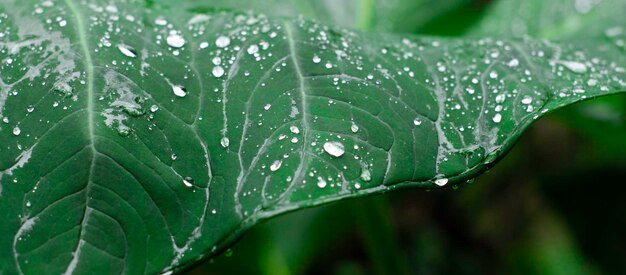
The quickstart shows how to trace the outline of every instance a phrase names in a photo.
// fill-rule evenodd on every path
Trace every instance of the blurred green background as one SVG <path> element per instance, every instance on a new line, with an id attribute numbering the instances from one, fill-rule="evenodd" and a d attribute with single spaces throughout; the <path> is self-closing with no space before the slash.
<path id="1" fill-rule="evenodd" d="M 492 170 L 472 182 L 438 191 L 404 190 L 375 197 L 346 201 L 284 215 L 254 227 L 230 250 L 221 256 L 188 270 L 188 274 L 509 274 L 626 274 L 626 182 L 626 96 L 618 95 L 570 106 L 542 119 L 527 131 L 510 154 Z M 382 30 L 446 36 L 474 36 L 487 35 L 516 37 L 526 35 L 544 38 L 565 39 L 579 35 L 594 35 L 595 30 L 617 23 L 623 25 L 626 1 L 558 0 L 491 1 L 487 0 L 378 0 L 391 3 L 385 9 L 376 9 L 369 12 L 356 8 L 353 24 L 348 20 L 345 25 L 371 31 Z M 334 5 L 324 7 L 332 10 L 346 0 L 337 0 Z M 297 11 L 302 1 L 290 1 Z M 376 8 L 375 0 L 361 0 Z M 586 9 L 585 3 L 596 6 Z"/>

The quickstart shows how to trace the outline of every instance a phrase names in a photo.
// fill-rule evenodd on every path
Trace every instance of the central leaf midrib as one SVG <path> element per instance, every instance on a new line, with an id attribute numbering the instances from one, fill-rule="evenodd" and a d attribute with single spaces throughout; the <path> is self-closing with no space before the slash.
<path id="1" fill-rule="evenodd" d="M 85 206 L 79 229 L 79 238 L 76 247 L 73 251 L 72 259 L 65 270 L 64 274 L 71 274 L 77 266 L 81 247 L 83 244 L 84 228 L 88 220 L 89 210 L 88 204 L 90 187 L 95 167 L 96 157 L 98 153 L 95 144 L 94 107 L 94 69 L 93 60 L 89 49 L 86 28 L 82 17 L 73 1 L 74 0 L 64 0 L 74 18 L 78 35 L 79 43 L 84 60 L 85 72 L 87 80 L 87 89 L 86 93 L 87 99 L 86 106 L 89 146 L 91 150 L 91 162 L 88 174 L 88 179 L 85 186 Z"/>

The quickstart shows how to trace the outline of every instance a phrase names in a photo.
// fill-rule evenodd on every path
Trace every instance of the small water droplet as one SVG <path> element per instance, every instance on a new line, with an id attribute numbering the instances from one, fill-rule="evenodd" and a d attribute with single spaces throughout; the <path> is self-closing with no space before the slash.
<path id="1" fill-rule="evenodd" d="M 519 60 L 514 58 L 515 59 L 513 59 L 508 62 L 508 66 L 511 67 L 517 67 L 519 64 Z"/>
<path id="2" fill-rule="evenodd" d="M 282 160 L 275 160 L 270 166 L 270 170 L 273 172 L 278 170 L 281 166 L 282 164 Z"/>
<path id="3" fill-rule="evenodd" d="M 363 181 L 367 182 L 371 181 L 371 171 L 366 167 L 368 166 L 362 166 L 362 169 L 360 177 Z"/>
<path id="4" fill-rule="evenodd" d="M 314 55 L 312 61 L 317 64 L 321 62 L 321 58 L 319 56 L 315 55 L 315 57 Z"/>
<path id="5" fill-rule="evenodd" d="M 19 136 L 21 133 L 21 128 L 20 130 L 19 126 L 15 126 L 12 132 L 14 134 L 12 135 Z"/>
<path id="6" fill-rule="evenodd" d="M 335 157 L 339 157 L 343 155 L 345 153 L 345 149 L 343 144 L 339 142 L 333 141 L 328 142 L 324 143 L 323 147 L 324 151 L 330 155 Z"/>
<path id="7" fill-rule="evenodd" d="M 359 126 L 357 125 L 353 122 L 351 126 L 351 128 L 350 128 L 353 133 L 357 133 L 359 130 Z"/>
<path id="8" fill-rule="evenodd" d="M 194 182 L 193 178 L 188 176 L 183 179 L 183 184 L 187 187 L 192 187 Z"/>
<path id="9" fill-rule="evenodd" d="M 127 45 L 123 44 L 119 44 L 118 46 L 118 50 L 125 56 L 133 58 L 137 56 L 137 53 L 135 49 Z"/>
<path id="10" fill-rule="evenodd" d="M 158 111 L 159 109 L 160 108 L 156 105 L 152 105 L 150 108 L 150 111 L 153 113 Z"/>
<path id="11" fill-rule="evenodd" d="M 327 184 L 326 180 L 322 177 L 318 177 L 317 186 L 320 188 L 324 188 L 328 185 Z"/>
<path id="12" fill-rule="evenodd" d="M 264 106 L 264 110 L 269 110 L 271 108 L 271 104 L 267 104 Z"/>
<path id="13" fill-rule="evenodd" d="M 171 154 L 171 158 L 172 160 L 176 160 L 177 159 L 177 155 L 175 154 Z"/>
<path id="14" fill-rule="evenodd" d="M 162 17 L 159 17 L 155 19 L 155 24 L 160 26 L 164 26 L 167 25 L 167 21 L 166 19 Z"/>
<path id="15" fill-rule="evenodd" d="M 224 148 L 230 147 L 229 146 L 229 138 L 227 137 L 223 137 L 220 142 L 221 146 Z"/>
<path id="16" fill-rule="evenodd" d="M 300 131 L 298 127 L 294 125 L 293 125 L 291 126 L 290 127 L 290 131 L 294 134 L 299 134 L 300 132 Z"/>
<path id="17" fill-rule="evenodd" d="M 221 36 L 217 38 L 215 43 L 217 47 L 222 48 L 224 48 L 230 45 L 231 41 L 229 37 L 223 36 Z"/>
<path id="18" fill-rule="evenodd" d="M 204 49 L 208 47 L 209 45 L 209 43 L 207 42 L 201 42 L 199 46 L 201 48 L 199 49 Z"/>
<path id="19" fill-rule="evenodd" d="M 260 48 L 256 45 L 252 45 L 248 47 L 247 52 L 248 54 L 252 55 L 258 53 L 259 49 Z"/>
<path id="20" fill-rule="evenodd" d="M 578 74 L 586 73 L 587 71 L 587 66 L 584 64 L 579 62 L 571 61 L 560 61 L 559 63 L 566 67 L 567 68 L 571 71 L 575 73 L 580 73 Z"/>
<path id="21" fill-rule="evenodd" d="M 413 122 L 414 125 L 417 126 L 418 126 L 422 124 L 422 120 L 418 118 L 415 118 Z"/>
<path id="22" fill-rule="evenodd" d="M 494 123 L 500 123 L 502 119 L 502 115 L 498 113 L 497 114 L 496 113 L 492 119 Z"/>
<path id="23" fill-rule="evenodd" d="M 448 182 L 449 180 L 446 178 L 435 179 L 435 184 L 439 186 L 445 186 Z"/>
<path id="24" fill-rule="evenodd" d="M 28 113 L 32 113 L 34 110 L 35 109 L 34 106 L 30 105 L 29 107 L 28 105 L 27 111 Z"/>
<path id="25" fill-rule="evenodd" d="M 180 85 L 173 85 L 172 88 L 173 91 L 176 96 L 181 97 L 185 97 L 187 95 L 187 91 L 186 88 Z"/>
<path id="26" fill-rule="evenodd" d="M 529 96 L 524 96 L 521 102 L 526 105 L 531 104 L 533 100 L 533 98 Z"/>
<path id="27" fill-rule="evenodd" d="M 224 68 L 220 66 L 215 66 L 212 71 L 213 76 L 217 78 L 219 78 L 223 76 L 225 72 Z"/>

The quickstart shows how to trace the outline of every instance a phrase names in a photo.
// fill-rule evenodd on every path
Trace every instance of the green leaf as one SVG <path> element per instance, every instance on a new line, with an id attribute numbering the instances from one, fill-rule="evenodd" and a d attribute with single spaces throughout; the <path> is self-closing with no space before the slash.
<path id="1" fill-rule="evenodd" d="M 342 199 L 380 193 L 404 187 L 435 188 L 452 185 L 477 176 L 499 159 L 532 122 L 553 109 L 589 98 L 625 91 L 624 55 L 618 45 L 605 41 L 588 40 L 566 43 L 526 39 L 447 39 L 356 32 L 300 19 L 275 19 L 260 15 L 167 8 L 150 1 L 32 1 L 2 0 L 0 7 L 0 182 L 0 270 L 4 273 L 152 273 L 178 270 L 224 250 L 246 230 L 260 221 L 282 213 Z"/>

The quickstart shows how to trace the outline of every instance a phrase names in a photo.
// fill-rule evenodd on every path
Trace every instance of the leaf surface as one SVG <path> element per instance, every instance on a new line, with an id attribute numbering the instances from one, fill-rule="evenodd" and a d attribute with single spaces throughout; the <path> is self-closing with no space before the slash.
<path id="1" fill-rule="evenodd" d="M 269 18 L 263 15 L 176 9 L 156 3 L 146 8 L 144 1 L 32 1 L 2 0 L 0 7 L 0 191 L 0 270 L 6 273 L 151 273 L 177 270 L 220 252 L 252 225 L 278 214 L 342 199 L 390 191 L 402 187 L 436 188 L 462 182 L 485 171 L 511 147 L 524 130 L 544 113 L 584 99 L 625 91 L 624 55 L 616 44 L 589 40 L 578 44 L 525 39 L 452 39 L 357 32 L 300 19 Z"/>

